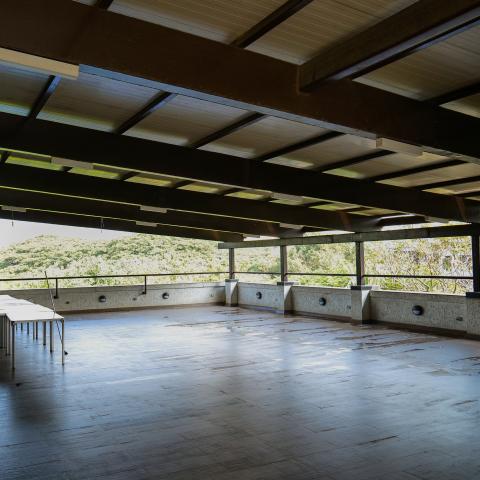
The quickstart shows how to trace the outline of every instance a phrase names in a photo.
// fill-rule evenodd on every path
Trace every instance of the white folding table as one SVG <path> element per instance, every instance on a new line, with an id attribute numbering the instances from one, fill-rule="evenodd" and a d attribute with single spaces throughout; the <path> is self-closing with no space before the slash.
<path id="1" fill-rule="evenodd" d="M 2 336 L 2 346 L 4 347 L 6 354 L 11 356 L 12 366 L 13 371 L 15 368 L 15 334 L 17 325 L 27 323 L 27 329 L 31 321 L 33 328 L 33 338 L 38 338 L 38 322 L 43 322 L 43 345 L 46 345 L 46 341 L 47 323 L 49 323 L 50 332 L 50 352 L 54 352 L 54 322 L 61 321 L 62 366 L 65 360 L 65 333 L 64 318 L 56 313 L 52 310 L 46 307 L 34 304 L 25 300 L 16 299 L 7 295 L 0 295 L 0 316 Z"/>

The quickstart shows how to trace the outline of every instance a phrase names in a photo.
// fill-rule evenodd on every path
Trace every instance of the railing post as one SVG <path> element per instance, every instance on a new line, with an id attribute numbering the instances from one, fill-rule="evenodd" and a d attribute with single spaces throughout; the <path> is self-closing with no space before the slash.
<path id="1" fill-rule="evenodd" d="M 282 245 L 278 248 L 280 248 L 280 277 L 281 275 L 280 281 L 283 282 L 288 282 L 288 252 L 287 247 L 286 245 Z"/>
<path id="2" fill-rule="evenodd" d="M 471 238 L 472 265 L 473 287 L 473 292 L 480 293 L 480 235 L 472 235 Z"/>
<path id="3" fill-rule="evenodd" d="M 229 278 L 230 280 L 234 280 L 235 278 L 235 249 L 233 248 L 229 248 Z"/>
<path id="4" fill-rule="evenodd" d="M 365 284 L 365 279 L 364 277 L 365 273 L 364 250 L 364 243 L 361 241 L 355 241 L 355 249 L 356 271 L 356 286 L 360 286 Z"/>

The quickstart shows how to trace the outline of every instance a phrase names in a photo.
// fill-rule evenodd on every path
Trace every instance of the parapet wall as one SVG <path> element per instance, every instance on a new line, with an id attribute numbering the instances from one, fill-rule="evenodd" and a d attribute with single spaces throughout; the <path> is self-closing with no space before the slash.
<path id="1" fill-rule="evenodd" d="M 148 286 L 146 295 L 142 294 L 144 285 L 65 288 L 59 289 L 59 298 L 54 300 L 58 312 L 88 311 L 144 308 L 167 306 L 175 306 L 199 304 L 223 304 L 225 300 L 225 288 L 223 282 L 207 283 L 156 284 Z M 25 299 L 51 308 L 51 299 L 48 289 L 26 289 L 24 290 L 8 290 L 0 292 L 0 294 L 8 294 L 12 296 Z M 100 301 L 102 296 L 106 297 L 104 301 Z"/>
<path id="2" fill-rule="evenodd" d="M 358 290 L 347 288 L 332 288 L 311 286 L 283 285 L 270 285 L 238 282 L 236 297 L 239 306 L 271 309 L 271 310 L 318 316 L 357 323 L 381 322 L 400 326 L 426 328 L 432 330 L 443 330 L 461 334 L 480 335 L 480 299 L 457 295 L 412 292 L 386 291 L 375 289 Z"/>
<path id="3" fill-rule="evenodd" d="M 315 286 L 301 286 L 282 283 L 278 285 L 229 281 L 227 282 L 167 284 L 148 285 L 147 295 L 143 295 L 143 285 L 69 288 L 61 288 L 55 303 L 58 312 L 80 312 L 142 308 L 151 308 L 203 304 L 222 304 L 273 310 L 280 313 L 292 313 L 322 317 L 355 323 L 383 322 L 398 326 L 425 328 L 433 331 L 441 330 L 480 337 L 480 299 L 454 295 L 424 293 L 342 288 L 334 288 Z M 45 289 L 1 290 L 0 294 L 7 294 L 50 307 L 51 303 L 49 291 Z"/>

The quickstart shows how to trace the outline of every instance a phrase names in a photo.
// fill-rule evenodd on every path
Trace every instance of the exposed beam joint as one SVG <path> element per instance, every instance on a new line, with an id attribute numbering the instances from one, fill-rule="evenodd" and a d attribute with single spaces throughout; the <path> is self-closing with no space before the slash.
<path id="1" fill-rule="evenodd" d="M 429 100 L 429 103 L 436 105 L 442 105 L 465 98 L 475 95 L 480 94 L 480 82 L 476 82 L 467 86 L 451 91 L 433 98 Z"/>
<path id="2" fill-rule="evenodd" d="M 196 149 L 220 139 L 237 131 L 253 124 L 266 117 L 265 115 L 258 113 L 252 113 L 254 114 L 249 114 L 241 119 L 227 126 L 194 142 L 190 146 L 190 148 Z"/>
<path id="3" fill-rule="evenodd" d="M 280 157 L 299 150 L 325 142 L 343 135 L 342 133 L 336 132 L 327 132 L 316 136 L 278 149 L 260 156 L 255 159 L 260 162 L 264 162 L 271 159 Z"/>
<path id="4" fill-rule="evenodd" d="M 148 116 L 157 110 L 171 101 L 176 97 L 176 94 L 165 92 L 163 92 L 158 94 L 146 105 L 138 112 L 131 117 L 125 121 L 112 132 L 119 135 L 124 133 L 139 123 Z"/>
<path id="5" fill-rule="evenodd" d="M 314 0 L 288 0 L 273 12 L 253 27 L 236 39 L 232 44 L 234 46 L 244 48 L 250 45 L 293 15 L 312 2 Z"/>
<path id="6" fill-rule="evenodd" d="M 376 175 L 368 178 L 369 181 L 383 181 L 415 174 L 432 171 L 436 170 L 455 166 L 464 165 L 465 161 L 453 159 L 455 160 L 443 161 L 412 168 L 389 173 L 385 174 Z"/>

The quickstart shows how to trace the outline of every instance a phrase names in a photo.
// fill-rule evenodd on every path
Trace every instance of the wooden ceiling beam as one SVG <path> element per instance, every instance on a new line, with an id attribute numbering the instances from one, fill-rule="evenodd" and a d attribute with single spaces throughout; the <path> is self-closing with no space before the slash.
<path id="1" fill-rule="evenodd" d="M 382 137 L 435 150 L 480 157 L 480 145 L 477 140 L 480 120 L 455 112 L 413 100 L 349 80 L 328 83 L 317 91 L 307 94 L 298 90 L 299 67 L 280 60 L 161 26 L 78 3 L 61 0 L 3 0 L 0 4 L 0 14 L 3 20 L 0 32 L 0 47 L 80 65 L 83 72 L 201 99 L 325 128 L 372 138 Z M 162 62 L 151 62 L 153 56 L 161 58 Z M 457 2 L 446 2 L 456 6 Z M 36 28 L 40 23 L 43 29 Z"/>
<path id="2" fill-rule="evenodd" d="M 376 183 L 267 163 L 211 152 L 109 133 L 41 120 L 31 120 L 18 134 L 16 127 L 23 117 L 0 113 L 0 146 L 7 149 L 23 151 L 86 162 L 111 167 L 170 176 L 248 189 L 269 191 L 284 194 L 378 208 L 461 221 L 475 222 L 480 221 L 480 207 L 476 202 L 464 201 L 441 195 Z"/>
<path id="3" fill-rule="evenodd" d="M 387 64 L 414 52 L 428 47 L 475 26 L 480 23 L 480 0 L 419 0 L 396 14 L 381 21 L 369 28 L 321 53 L 300 67 L 300 89 L 309 90 L 317 88 L 324 82 L 356 77 Z"/>
<path id="4" fill-rule="evenodd" d="M 311 3 L 314 0 L 288 0 L 282 5 L 246 32 L 238 37 L 231 45 L 242 48 L 245 48 L 250 45 L 299 11 Z"/>
<path id="5" fill-rule="evenodd" d="M 145 205 L 187 212 L 269 222 L 294 224 L 314 228 L 353 231 L 366 231 L 375 230 L 378 218 L 315 210 L 286 205 L 267 203 L 225 196 L 133 183 L 126 185 L 122 182 L 83 175 L 6 164 L 0 166 L 0 186 L 15 189 L 42 192 L 66 196 L 137 205 Z"/>
<path id="6" fill-rule="evenodd" d="M 14 212 L 13 217 L 15 221 L 35 222 L 36 223 L 73 226 L 78 227 L 101 229 L 127 232 L 148 234 L 207 240 L 214 241 L 235 241 L 242 242 L 243 236 L 234 233 L 222 232 L 164 225 L 150 226 L 138 225 L 132 221 L 81 215 L 60 213 L 56 212 L 49 212 L 38 210 L 28 210 L 25 212 Z M 10 220 L 12 219 L 12 212 L 0 210 L 0 218 Z"/>
<path id="7" fill-rule="evenodd" d="M 257 235 L 279 237 L 291 236 L 291 229 L 282 228 L 276 223 L 255 221 L 177 211 L 167 211 L 166 213 L 146 211 L 139 208 L 139 206 L 72 197 L 61 196 L 52 194 L 19 190 L 0 188 L 0 205 L 6 205 L 29 209 L 92 216 L 115 219 L 153 223 L 169 226 L 175 226 L 218 231 L 249 235 Z"/>

